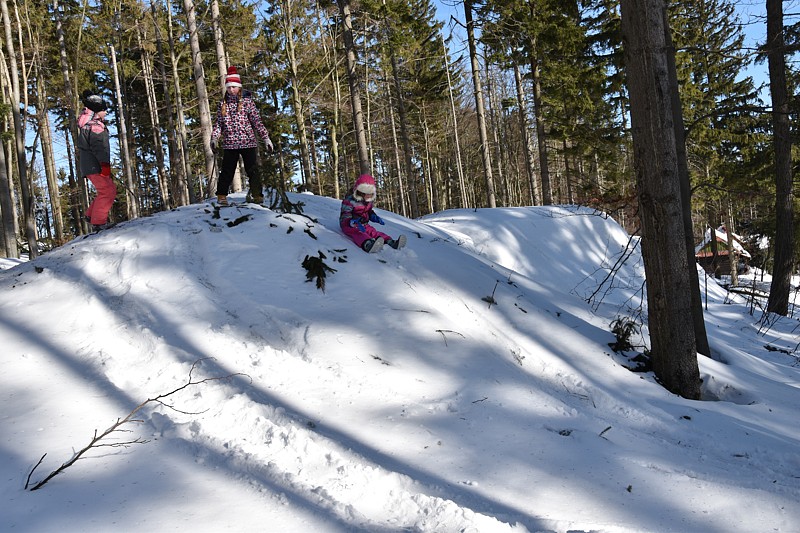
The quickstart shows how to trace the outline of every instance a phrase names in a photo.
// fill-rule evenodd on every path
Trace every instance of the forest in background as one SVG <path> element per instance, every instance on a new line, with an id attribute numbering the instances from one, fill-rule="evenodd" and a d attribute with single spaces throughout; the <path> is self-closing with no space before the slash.
<path id="1" fill-rule="evenodd" d="M 5 256 L 35 255 L 89 231 L 81 216 L 91 194 L 75 163 L 75 122 L 83 90 L 95 90 L 109 102 L 113 137 L 112 169 L 120 191 L 111 216 L 117 222 L 208 198 L 218 166 L 210 145 L 210 130 L 227 66 L 237 66 L 246 89 L 252 91 L 275 144 L 275 154 L 260 154 L 264 182 L 275 191 L 303 189 L 340 198 L 360 171 L 359 140 L 353 114 L 355 94 L 363 117 L 369 171 L 378 179 L 382 207 L 411 218 L 451 208 L 564 204 L 587 204 L 610 214 L 634 235 L 639 229 L 637 187 L 633 164 L 629 97 L 625 78 L 619 1 L 615 0 L 499 0 L 451 2 L 454 16 L 446 26 L 430 0 L 283 0 L 251 3 L 234 0 L 151 2 L 121 0 L 114 2 L 1 0 L 4 27 L 0 79 L 3 96 L 3 148 L 0 163 L 0 198 Z M 776 234 L 776 177 L 771 106 L 760 98 L 770 92 L 742 74 L 754 61 L 766 61 L 765 49 L 746 49 L 735 3 L 728 0 L 684 0 L 668 4 L 684 127 L 695 243 L 707 227 L 725 225 L 744 237 L 754 265 L 770 270 L 770 248 L 755 247 L 756 240 Z M 797 74 L 792 64 L 797 28 L 784 25 L 789 114 L 795 118 Z M 66 165 L 57 165 L 57 146 L 66 151 Z"/>

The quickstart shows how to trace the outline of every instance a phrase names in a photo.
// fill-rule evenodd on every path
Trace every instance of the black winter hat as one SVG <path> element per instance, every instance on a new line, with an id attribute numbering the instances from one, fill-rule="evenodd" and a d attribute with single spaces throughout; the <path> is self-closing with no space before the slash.
<path id="1" fill-rule="evenodd" d="M 100 96 L 91 92 L 93 91 L 86 90 L 83 94 L 83 102 L 86 107 L 95 113 L 107 110 L 107 105 L 105 100 Z"/>

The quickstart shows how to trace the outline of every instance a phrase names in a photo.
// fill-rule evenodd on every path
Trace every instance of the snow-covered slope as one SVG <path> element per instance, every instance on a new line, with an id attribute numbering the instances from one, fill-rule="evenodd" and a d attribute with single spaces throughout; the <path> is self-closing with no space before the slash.
<path id="1" fill-rule="evenodd" d="M 610 351 L 609 322 L 640 307 L 642 266 L 636 249 L 617 275 L 607 280 L 608 271 L 626 251 L 627 235 L 611 220 L 586 210 L 564 207 L 450 211 L 412 221 L 384 211 L 385 232 L 409 236 L 408 248 L 366 255 L 342 236 L 337 227 L 338 200 L 295 194 L 305 204 L 303 215 L 280 214 L 255 205 L 224 208 L 219 219 L 210 204 L 194 205 L 123 224 L 105 232 L 74 241 L 35 260 L 0 273 L 0 331 L 4 366 L 0 378 L 0 459 L 4 468 L 0 513 L 12 531 L 137 529 L 219 531 L 794 531 L 800 523 L 800 451 L 798 371 L 794 355 L 763 349 L 765 344 L 791 351 L 796 343 L 791 321 L 778 322 L 761 338 L 745 305 L 722 303 L 725 295 L 711 290 L 709 321 L 716 360 L 701 359 L 707 398 L 725 401 L 689 402 L 665 392 L 649 375 L 626 370 L 627 358 Z M 124 448 L 97 448 L 36 492 L 23 491 L 29 470 L 47 453 L 30 479 L 39 480 L 141 402 L 177 390 L 159 402 L 148 403 L 115 441 L 148 440 Z M 306 257 L 319 257 L 330 269 L 322 292 L 301 265 Z"/>

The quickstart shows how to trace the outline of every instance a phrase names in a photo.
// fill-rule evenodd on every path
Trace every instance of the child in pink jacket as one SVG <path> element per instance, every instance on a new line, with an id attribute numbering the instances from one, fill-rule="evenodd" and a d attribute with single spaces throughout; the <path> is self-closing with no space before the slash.
<path id="1" fill-rule="evenodd" d="M 365 251 L 369 253 L 377 253 L 386 244 L 397 250 L 406 244 L 406 238 L 403 234 L 395 240 L 388 235 L 375 229 L 369 222 L 373 222 L 382 225 L 386 223 L 372 210 L 376 195 L 376 186 L 374 178 L 370 175 L 364 173 L 356 181 L 353 187 L 343 200 L 340 215 L 340 226 L 343 232 Z"/>

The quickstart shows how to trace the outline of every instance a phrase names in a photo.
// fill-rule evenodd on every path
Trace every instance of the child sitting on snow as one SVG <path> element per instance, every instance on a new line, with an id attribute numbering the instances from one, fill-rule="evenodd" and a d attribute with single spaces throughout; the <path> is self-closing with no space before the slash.
<path id="1" fill-rule="evenodd" d="M 406 243 L 406 238 L 403 234 L 396 240 L 372 227 L 369 222 L 374 222 L 382 225 L 386 223 L 373 211 L 373 205 L 376 193 L 376 186 L 374 178 L 370 175 L 364 173 L 356 181 L 353 187 L 342 202 L 340 217 L 340 225 L 343 232 L 365 251 L 369 253 L 379 252 L 385 243 L 395 249 L 402 248 Z"/>

